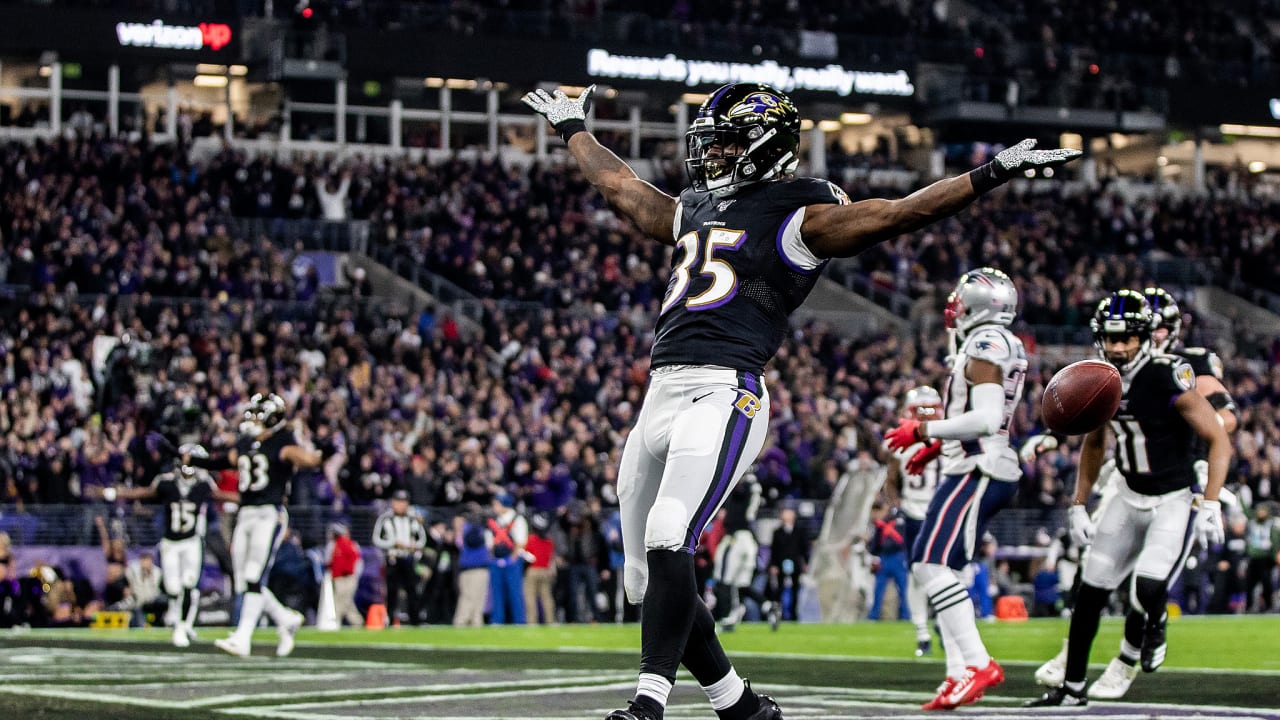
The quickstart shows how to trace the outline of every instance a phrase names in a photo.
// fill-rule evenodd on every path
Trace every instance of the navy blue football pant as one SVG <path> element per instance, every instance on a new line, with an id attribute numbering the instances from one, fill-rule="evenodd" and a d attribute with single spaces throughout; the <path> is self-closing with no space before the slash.
<path id="1" fill-rule="evenodd" d="M 498 559 L 490 563 L 490 594 L 492 602 L 491 624 L 526 624 L 526 619 L 523 592 L 523 562 L 518 559 Z"/>
<path id="2" fill-rule="evenodd" d="M 898 589 L 899 605 L 898 617 L 903 620 L 910 619 L 910 613 L 907 601 L 908 564 L 905 550 L 880 556 L 880 568 L 876 575 L 876 579 L 873 604 L 868 615 L 868 620 L 880 620 L 882 603 L 885 592 L 891 582 L 896 584 Z"/>

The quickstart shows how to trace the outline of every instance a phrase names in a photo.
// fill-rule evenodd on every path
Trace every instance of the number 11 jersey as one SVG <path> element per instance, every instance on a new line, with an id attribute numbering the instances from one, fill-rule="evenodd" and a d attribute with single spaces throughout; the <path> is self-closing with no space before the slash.
<path id="1" fill-rule="evenodd" d="M 652 367 L 683 364 L 720 366 L 759 374 L 786 337 L 789 315 L 802 304 L 815 285 L 827 260 L 817 258 L 802 240 L 800 229 L 808 205 L 850 203 L 846 193 L 833 183 L 813 178 L 797 178 L 752 184 L 725 198 L 688 189 L 681 194 L 673 224 L 675 265 L 661 307 L 652 354 Z"/>

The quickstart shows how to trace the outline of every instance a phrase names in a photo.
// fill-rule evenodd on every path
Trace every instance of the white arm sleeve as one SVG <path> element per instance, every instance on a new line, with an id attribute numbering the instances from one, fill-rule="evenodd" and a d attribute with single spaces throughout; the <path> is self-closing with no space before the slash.
<path id="1" fill-rule="evenodd" d="M 971 388 L 970 393 L 973 409 L 958 416 L 941 420 L 928 422 L 926 428 L 927 435 L 931 438 L 950 440 L 970 440 L 992 435 L 999 431 L 1003 416 L 1005 397 L 1004 389 L 1001 385 L 993 383 L 982 383 Z"/>

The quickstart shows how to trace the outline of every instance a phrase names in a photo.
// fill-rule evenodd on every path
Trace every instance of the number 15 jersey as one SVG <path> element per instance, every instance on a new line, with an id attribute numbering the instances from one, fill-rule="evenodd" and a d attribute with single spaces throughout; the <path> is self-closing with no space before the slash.
<path id="1" fill-rule="evenodd" d="M 681 364 L 719 366 L 759 374 L 776 352 L 786 334 L 789 315 L 802 304 L 815 285 L 826 260 L 817 258 L 802 240 L 800 231 L 807 205 L 850 203 L 845 192 L 830 182 L 810 177 L 749 184 L 728 198 L 686 189 L 681 195 L 672 227 L 676 243 L 673 269 L 660 312 L 652 354 L 652 367 Z"/>

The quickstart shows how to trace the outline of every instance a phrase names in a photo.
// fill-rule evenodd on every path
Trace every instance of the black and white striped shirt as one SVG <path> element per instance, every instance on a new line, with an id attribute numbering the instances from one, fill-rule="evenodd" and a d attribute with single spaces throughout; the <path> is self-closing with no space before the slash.
<path id="1" fill-rule="evenodd" d="M 373 533 L 373 543 L 387 554 L 388 559 L 415 555 L 425 547 L 427 536 L 426 530 L 421 519 L 416 514 L 408 513 L 399 516 L 392 511 L 387 511 L 377 519 Z"/>

